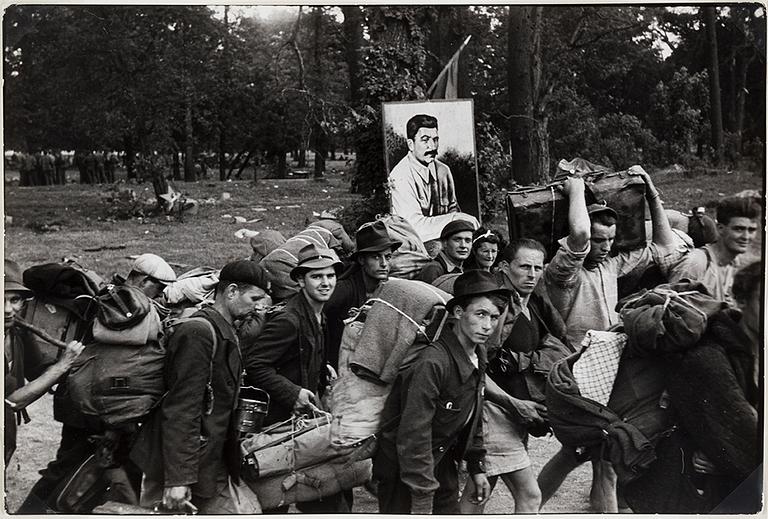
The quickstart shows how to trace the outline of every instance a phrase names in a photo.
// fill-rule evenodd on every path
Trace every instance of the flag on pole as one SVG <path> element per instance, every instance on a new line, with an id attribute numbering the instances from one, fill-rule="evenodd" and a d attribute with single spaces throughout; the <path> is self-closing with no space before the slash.
<path id="1" fill-rule="evenodd" d="M 442 70 L 428 90 L 426 95 L 431 99 L 458 99 L 459 56 L 471 38 L 471 35 L 466 38 L 462 44 Z"/>

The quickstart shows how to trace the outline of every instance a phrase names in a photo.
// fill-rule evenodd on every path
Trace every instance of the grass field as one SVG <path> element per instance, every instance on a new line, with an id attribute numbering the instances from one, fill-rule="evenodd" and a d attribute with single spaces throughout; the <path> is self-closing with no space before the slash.
<path id="1" fill-rule="evenodd" d="M 256 185 L 251 181 L 180 183 L 175 187 L 202 202 L 199 214 L 179 221 L 162 216 L 143 219 L 108 220 L 107 204 L 102 200 L 106 187 L 76 185 L 19 188 L 13 172 L 7 172 L 4 193 L 5 215 L 13 220 L 5 226 L 4 255 L 25 267 L 75 256 L 79 262 L 106 277 L 116 272 L 125 274 L 130 264 L 129 256 L 153 251 L 177 266 L 177 273 L 198 265 L 220 266 L 233 259 L 247 257 L 251 252 L 249 244 L 234 237 L 234 232 L 243 227 L 256 230 L 270 228 L 289 236 L 305 227 L 313 212 L 351 203 L 356 197 L 348 193 L 347 177 L 342 174 L 345 162 L 328 163 L 336 172 L 328 174 L 325 180 L 260 180 Z M 45 397 L 29 408 L 33 421 L 20 427 L 18 449 L 6 471 L 6 509 L 14 512 L 37 477 L 37 473 L 53 456 L 58 443 L 59 425 L 52 420 L 51 398 Z M 763 177 L 746 171 L 714 174 L 668 173 L 655 177 L 667 207 L 685 211 L 694 205 L 712 206 L 718 198 L 746 189 L 763 189 Z M 546 507 L 543 512 L 587 512 L 588 496 L 591 470 L 586 464 L 573 473 Z M 560 446 L 554 438 L 531 440 L 530 451 L 536 474 Z M 511 513 L 514 504 L 503 484 L 499 484 L 486 510 L 490 513 Z M 376 512 L 376 502 L 365 490 L 357 489 L 355 512 Z M 131 186 L 142 197 L 153 198 L 151 185 Z M 234 216 L 261 220 L 244 224 L 234 223 Z M 502 216 L 491 223 L 506 233 Z"/>

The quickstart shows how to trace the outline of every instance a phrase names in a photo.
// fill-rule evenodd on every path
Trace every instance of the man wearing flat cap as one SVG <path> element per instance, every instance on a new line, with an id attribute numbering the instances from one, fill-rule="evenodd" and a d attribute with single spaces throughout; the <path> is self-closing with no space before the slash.
<path id="1" fill-rule="evenodd" d="M 501 287 L 489 271 L 471 270 L 459 276 L 454 284 L 454 297 L 446 305 L 453 318 L 434 341 L 422 349 L 416 348 L 404 359 L 382 413 L 382 431 L 373 464 L 373 473 L 378 482 L 379 512 L 389 514 L 459 514 L 458 467 L 462 459 L 466 460 L 470 479 L 467 487 L 473 503 L 482 505 L 490 494 L 490 486 L 485 475 L 482 418 L 487 358 L 485 344 L 494 332 L 506 307 L 510 291 Z"/>
<path id="2" fill-rule="evenodd" d="M 17 263 L 6 259 L 4 263 L 4 395 L 4 456 L 6 468 L 16 447 L 17 417 L 26 416 L 25 408 L 43 395 L 67 373 L 75 360 L 83 350 L 83 344 L 77 341 L 71 341 L 56 362 L 51 365 L 44 365 L 33 342 L 25 340 L 26 334 L 14 324 L 14 320 L 22 311 L 27 301 L 34 296 L 33 292 L 23 285 L 21 269 Z M 25 385 L 25 379 L 31 381 Z"/>
<path id="3" fill-rule="evenodd" d="M 202 514 L 222 514 L 251 513 L 234 504 L 248 501 L 233 495 L 238 489 L 240 461 L 238 434 L 234 424 L 234 412 L 241 383 L 242 365 L 241 351 L 233 322 L 249 313 L 267 297 L 268 279 L 266 271 L 253 261 L 241 260 L 226 264 L 220 272 L 213 305 L 202 309 L 177 327 L 169 341 L 165 375 L 167 393 L 157 411 L 141 431 L 130 457 L 145 473 L 141 501 L 143 506 L 153 506 L 160 501 L 167 510 L 188 511 L 196 510 Z"/>
<path id="4" fill-rule="evenodd" d="M 390 239 L 386 226 L 380 219 L 363 225 L 355 234 L 356 251 L 351 258 L 354 264 L 340 276 L 330 301 L 325 305 L 325 313 L 328 319 L 329 339 L 327 350 L 328 362 L 334 369 L 338 369 L 338 355 L 344 327 L 343 320 L 347 318 L 350 309 L 362 306 L 373 294 L 380 285 L 388 280 L 393 252 L 400 247 L 401 242 Z"/>
<path id="5" fill-rule="evenodd" d="M 167 285 L 176 281 L 176 275 L 174 271 L 164 259 L 154 254 L 148 253 L 144 253 L 136 258 L 126 279 L 125 283 L 140 289 L 151 299 L 157 299 L 162 295 L 164 290 Z"/>
<path id="6" fill-rule="evenodd" d="M 80 411 L 80 407 L 73 401 L 66 382 L 58 385 L 54 399 L 54 419 L 62 422 L 61 437 L 56 456 L 41 473 L 41 477 L 32 488 L 17 512 L 24 514 L 41 514 L 56 506 L 51 497 L 58 486 L 95 451 L 96 446 L 91 437 L 104 434 L 103 425 Z M 154 254 L 147 253 L 139 255 L 134 261 L 126 278 L 116 273 L 110 281 L 116 285 L 128 285 L 136 288 L 155 303 L 155 308 L 163 319 L 170 314 L 161 304 L 163 292 L 167 284 L 176 280 L 176 274 L 164 259 Z M 125 464 L 131 484 L 138 493 L 142 475 L 130 464 Z M 125 435 L 120 442 L 130 442 Z"/>
<path id="7" fill-rule="evenodd" d="M 618 278 L 634 271 L 643 271 L 655 262 L 665 274 L 680 259 L 682 252 L 676 248 L 676 236 L 671 228 L 660 198 L 660 194 L 643 168 L 636 165 L 628 169 L 628 174 L 641 177 L 646 185 L 646 199 L 651 213 L 652 229 L 652 241 L 644 248 L 610 255 L 616 235 L 617 212 L 603 203 L 586 205 L 584 179 L 576 177 L 567 178 L 562 188 L 569 201 L 569 235 L 559 240 L 560 248 L 545 269 L 543 277 L 550 299 L 566 323 L 566 336 L 571 345 L 578 348 L 588 330 L 606 330 L 620 321 L 615 309 L 618 299 Z M 615 488 L 616 476 L 609 464 L 598 460 L 593 463 L 593 481 L 590 499 L 595 512 L 617 512 L 618 506 Z M 581 463 L 576 458 L 574 450 L 562 448 L 543 469 L 538 479 L 542 494 L 542 506 L 552 496 L 568 473 Z"/>
<path id="8" fill-rule="evenodd" d="M 270 397 L 270 405 L 265 421 L 265 426 L 286 420 L 293 415 L 307 414 L 311 416 L 321 413 L 320 394 L 329 383 L 330 374 L 327 364 L 326 348 L 328 337 L 324 306 L 330 299 L 336 286 L 336 279 L 343 265 L 333 250 L 308 244 L 299 251 L 297 266 L 290 273 L 291 278 L 298 283 L 300 290 L 281 306 L 268 313 L 261 331 L 252 344 L 244 346 L 249 353 L 245 361 L 246 384 L 266 390 Z M 300 503 L 296 506 L 303 512 L 325 512 L 346 511 L 342 498 L 338 495 L 325 498 L 321 501 Z M 288 506 L 266 512 L 286 512 Z"/>
<path id="9" fill-rule="evenodd" d="M 425 265 L 420 274 L 419 279 L 427 283 L 431 283 L 436 279 L 443 275 L 463 272 L 463 262 L 469 257 L 475 226 L 470 222 L 463 220 L 456 220 L 446 225 L 441 232 L 440 239 L 442 248 L 435 259 Z"/>

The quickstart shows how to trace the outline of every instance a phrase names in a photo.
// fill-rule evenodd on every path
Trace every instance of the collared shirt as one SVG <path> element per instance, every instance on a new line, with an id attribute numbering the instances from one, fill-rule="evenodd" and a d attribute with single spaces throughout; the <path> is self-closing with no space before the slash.
<path id="1" fill-rule="evenodd" d="M 419 276 L 419 280 L 423 281 L 427 283 L 431 283 L 436 279 L 446 274 L 461 274 L 463 271 L 462 265 L 457 265 L 441 250 L 435 258 L 424 266 Z"/>
<path id="2" fill-rule="evenodd" d="M 551 301 L 565 321 L 567 328 L 566 336 L 571 345 L 578 346 L 588 330 L 606 330 L 619 322 L 619 317 L 615 309 L 618 299 L 618 278 L 638 269 L 643 271 L 654 262 L 665 272 L 680 259 L 682 252 L 676 247 L 660 247 L 652 242 L 644 248 L 619 254 L 608 258 L 594 268 L 588 269 L 582 265 L 590 250 L 590 244 L 582 251 L 572 251 L 568 246 L 566 237 L 559 241 L 560 247 L 550 263 L 545 268 L 544 279 Z"/>
<path id="3" fill-rule="evenodd" d="M 745 255 L 740 255 L 722 266 L 718 261 L 717 244 L 713 243 L 690 251 L 680 262 L 671 268 L 669 281 L 673 283 L 685 279 L 702 283 L 714 298 L 725 302 L 732 307 L 736 306 L 731 291 L 735 272 L 745 264 Z"/>
<path id="4" fill-rule="evenodd" d="M 392 170 L 389 175 L 389 182 L 392 214 L 401 216 L 407 220 L 417 233 L 422 241 L 437 239 L 445 225 L 459 218 L 459 208 L 456 197 L 453 177 L 448 166 L 436 159 L 427 166 L 421 164 L 410 151 Z M 430 188 L 430 177 L 436 180 L 440 200 L 434 204 Z M 464 219 L 469 215 L 463 215 Z"/>

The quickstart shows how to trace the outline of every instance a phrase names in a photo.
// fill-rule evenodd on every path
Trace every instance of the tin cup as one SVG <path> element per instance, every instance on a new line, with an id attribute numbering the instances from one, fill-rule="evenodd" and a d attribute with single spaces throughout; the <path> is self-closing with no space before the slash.
<path id="1" fill-rule="evenodd" d="M 261 389 L 250 386 L 243 386 L 240 391 L 237 409 L 237 428 L 240 433 L 253 433 L 259 431 L 268 412 L 269 406 L 269 396 L 267 392 Z"/>

